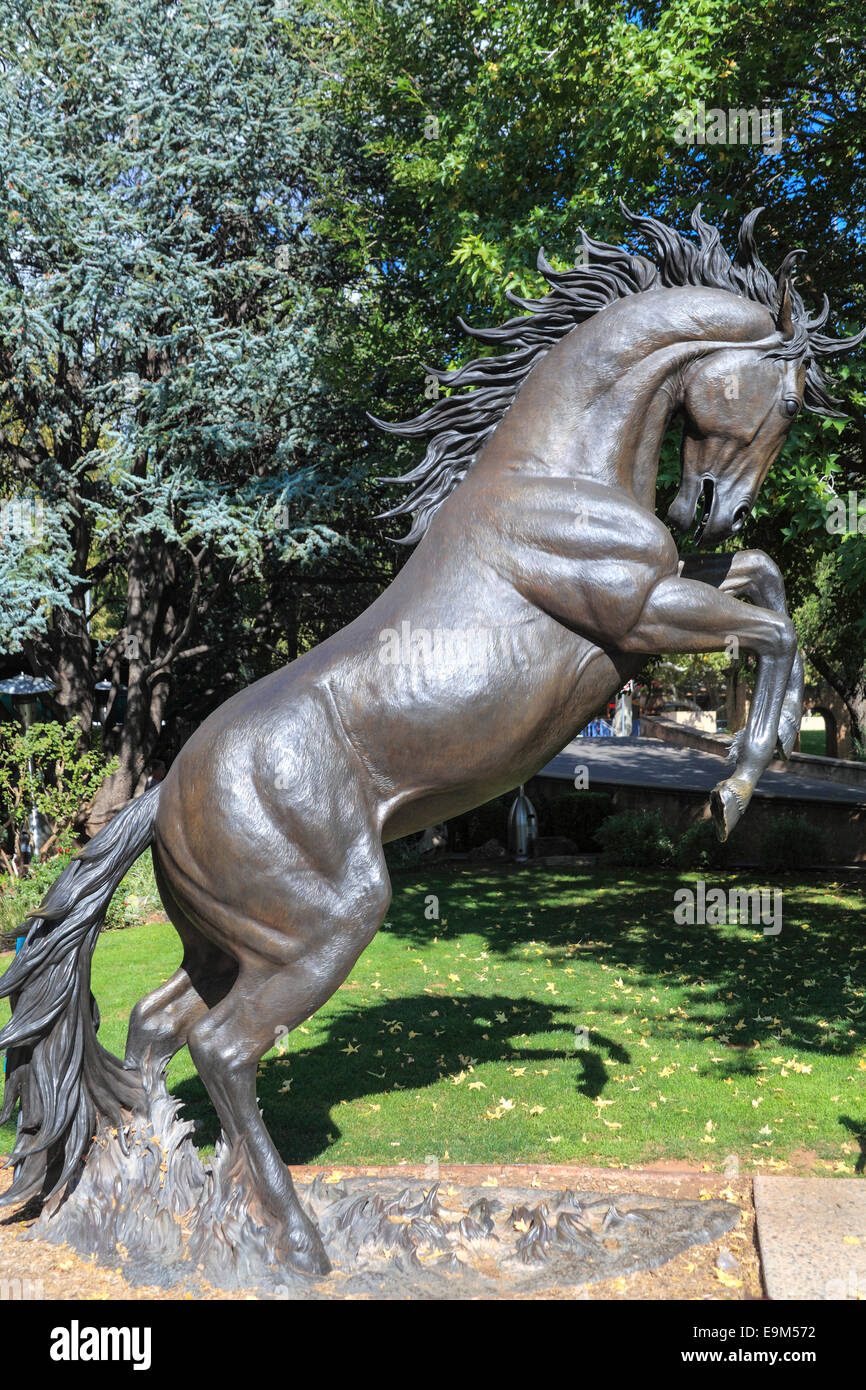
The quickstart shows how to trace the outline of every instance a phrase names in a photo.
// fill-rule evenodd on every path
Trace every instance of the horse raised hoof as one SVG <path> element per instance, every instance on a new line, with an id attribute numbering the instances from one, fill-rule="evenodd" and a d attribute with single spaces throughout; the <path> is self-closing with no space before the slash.
<path id="1" fill-rule="evenodd" d="M 710 798 L 710 808 L 720 842 L 726 841 L 745 811 L 746 801 L 738 794 L 729 781 L 724 781 L 711 791 Z"/>

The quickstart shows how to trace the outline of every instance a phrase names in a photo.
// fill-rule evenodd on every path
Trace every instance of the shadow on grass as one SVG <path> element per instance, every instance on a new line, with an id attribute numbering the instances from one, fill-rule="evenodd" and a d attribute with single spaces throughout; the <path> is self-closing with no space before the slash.
<path id="1" fill-rule="evenodd" d="M 637 988 L 676 987 L 686 995 L 687 1033 L 700 1040 L 712 1035 L 729 1054 L 725 1071 L 753 1075 L 757 1063 L 748 1053 L 768 1041 L 789 1054 L 853 1055 L 866 1039 L 863 1001 L 866 988 L 866 941 L 862 928 L 862 912 L 833 901 L 822 883 L 809 883 L 788 874 L 761 880 L 747 872 L 705 871 L 702 875 L 681 873 L 674 869 L 647 871 L 624 870 L 558 871 L 510 867 L 457 874 L 432 870 L 398 876 L 386 930 L 421 947 L 436 933 L 442 940 L 468 932 L 483 938 L 487 949 L 503 958 L 520 958 L 529 945 L 541 946 L 552 966 L 592 961 L 631 971 Z M 782 933 L 765 937 L 761 926 L 679 925 L 673 918 L 676 888 L 694 886 L 697 876 L 722 889 L 776 887 L 782 890 Z M 440 922 L 426 922 L 423 907 L 431 892 L 439 898 Z M 849 896 L 859 891 L 859 884 L 844 889 Z"/>
<path id="2" fill-rule="evenodd" d="M 777 876 L 784 895 L 783 931 L 778 937 L 764 936 L 760 926 L 679 925 L 673 921 L 674 891 L 698 877 L 673 870 L 561 872 L 509 867 L 458 873 L 434 868 L 395 876 L 395 898 L 383 931 L 418 947 L 471 933 L 502 960 L 524 961 L 542 953 L 552 968 L 592 963 L 630 972 L 630 983 L 650 993 L 661 986 L 679 991 L 683 1017 L 646 1005 L 648 1030 L 707 1045 L 706 1076 L 753 1078 L 766 1060 L 766 1046 L 783 1055 L 850 1056 L 862 1047 L 865 1033 L 860 1014 L 866 980 L 866 949 L 859 912 L 832 899 L 822 885 Z M 412 996 L 342 1013 L 330 1021 L 327 1039 L 292 1055 L 290 1067 L 272 1059 L 262 1065 L 258 1090 L 274 1137 L 286 1161 L 299 1164 L 320 1156 L 340 1133 L 336 1118 L 340 1102 L 432 1085 L 472 1062 L 566 1059 L 574 1064 L 574 1084 L 581 1094 L 597 1100 L 609 1080 L 606 1060 L 628 1062 L 629 1054 L 604 1033 L 592 1030 L 586 1050 L 575 1050 L 572 1034 L 573 1007 L 478 993 L 453 999 Z M 202 1121 L 198 1142 L 209 1144 L 218 1136 L 215 1117 L 200 1081 L 182 1083 L 176 1091 L 192 1117 Z M 706 871 L 706 883 L 749 888 L 764 886 L 745 874 Z M 857 1172 L 866 1172 L 866 1126 L 840 1114 L 839 1121 L 862 1146 Z M 563 1034 L 562 1048 L 534 1049 L 524 1039 L 551 1031 Z M 512 1041 L 506 1045 L 489 1024 L 497 1011 L 506 1013 Z M 424 909 L 431 892 L 439 898 L 439 919 L 428 922 Z M 280 1089 L 291 1076 L 290 1092 Z"/>
<path id="3" fill-rule="evenodd" d="M 860 1153 L 855 1166 L 855 1173 L 860 1174 L 866 1173 L 866 1123 L 865 1119 L 856 1120 L 851 1117 L 843 1115 L 838 1118 L 840 1123 L 860 1146 Z"/>
<path id="4" fill-rule="evenodd" d="M 286 1163 L 299 1164 L 318 1160 L 341 1133 L 337 1119 L 341 1103 L 384 1095 L 397 1089 L 420 1090 L 467 1068 L 491 1062 L 572 1063 L 576 1088 L 591 1099 L 600 1094 L 607 1078 L 602 1053 L 618 1061 L 628 1060 L 628 1053 L 616 1043 L 593 1031 L 590 1051 L 575 1051 L 573 1025 L 560 1017 L 571 1012 L 564 1006 L 493 994 L 438 998 L 425 994 L 390 1000 L 378 1005 L 351 1008 L 331 1020 L 327 1038 L 306 1049 L 266 1059 L 259 1068 L 258 1094 L 272 1135 Z M 183 1116 L 200 1122 L 195 1141 L 201 1146 L 213 1145 L 219 1134 L 216 1116 L 199 1078 L 174 1085 L 173 1092 L 184 1104 Z M 562 1035 L 560 1047 L 530 1045 L 534 1036 L 552 1033 Z M 507 1016 L 507 1025 L 492 1024 L 496 1014 Z M 281 1089 L 291 1079 L 288 1094 Z"/>

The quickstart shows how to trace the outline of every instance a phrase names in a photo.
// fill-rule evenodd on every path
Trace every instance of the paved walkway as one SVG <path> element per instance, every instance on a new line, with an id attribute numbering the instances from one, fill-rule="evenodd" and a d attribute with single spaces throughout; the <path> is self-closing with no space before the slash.
<path id="1" fill-rule="evenodd" d="M 862 1179 L 759 1177 L 754 1178 L 754 1196 L 758 1237 L 764 1281 L 770 1298 L 776 1300 L 844 1300 L 866 1299 L 866 1182 Z"/>
<path id="2" fill-rule="evenodd" d="M 608 738 L 578 738 L 542 769 L 539 775 L 573 781 L 576 763 L 588 767 L 590 785 L 630 785 L 650 788 L 709 792 L 725 775 L 726 761 L 709 753 L 664 743 L 659 740 L 638 737 L 626 739 Z M 864 788 L 797 775 L 792 771 L 768 771 L 762 775 L 755 793 L 757 797 L 866 805 Z"/>

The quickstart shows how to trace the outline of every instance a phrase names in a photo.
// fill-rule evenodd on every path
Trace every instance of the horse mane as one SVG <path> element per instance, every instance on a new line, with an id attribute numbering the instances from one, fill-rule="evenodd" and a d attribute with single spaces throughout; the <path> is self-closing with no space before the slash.
<path id="1" fill-rule="evenodd" d="M 847 339 L 831 339 L 819 331 L 827 321 L 830 306 L 825 294 L 821 313 L 810 319 L 790 276 L 794 262 L 804 251 L 790 252 L 774 277 L 759 259 L 753 230 L 762 208 L 751 211 L 741 223 L 734 259 L 723 250 L 719 230 L 702 219 L 700 203 L 690 216 L 698 244 L 654 217 L 635 215 L 619 200 L 625 218 L 653 248 L 655 261 L 591 238 L 581 228 L 582 263 L 565 272 L 554 271 L 540 249 L 536 265 L 551 289 L 542 299 L 523 299 L 506 290 L 506 298 L 525 312 L 496 328 L 473 328 L 458 318 L 463 330 L 483 344 L 500 345 L 501 353 L 478 358 L 451 372 L 424 367 L 443 387 L 470 389 L 447 396 L 408 422 L 391 423 L 369 416 L 384 431 L 407 438 L 430 437 L 422 463 L 400 477 L 379 480 L 411 486 L 402 502 L 380 515 L 382 519 L 410 514 L 413 525 L 400 544 L 414 544 L 424 535 L 436 511 L 464 477 L 498 425 L 529 373 L 559 339 L 617 299 L 663 288 L 692 286 L 723 289 L 764 305 L 775 316 L 787 283 L 795 332 L 767 354 L 784 359 L 802 359 L 807 365 L 803 405 L 813 413 L 840 417 L 819 360 L 852 349 L 866 336 L 866 331 Z"/>

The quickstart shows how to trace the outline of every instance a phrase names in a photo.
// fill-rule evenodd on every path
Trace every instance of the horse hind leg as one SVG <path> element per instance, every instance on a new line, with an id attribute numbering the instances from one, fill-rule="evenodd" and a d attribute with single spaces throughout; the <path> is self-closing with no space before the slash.
<path id="1" fill-rule="evenodd" d="M 200 1215 L 193 1241 L 194 1252 L 214 1282 L 226 1282 L 226 1243 L 232 1246 L 233 1281 L 238 1287 L 288 1266 L 308 1275 L 323 1275 L 331 1269 L 318 1230 L 299 1201 L 290 1174 L 267 1131 L 256 1097 L 256 1066 L 278 1036 L 308 1019 L 337 989 L 379 927 L 390 902 L 390 886 L 380 849 L 381 871 L 371 883 L 369 859 L 356 877 L 347 876 L 340 885 L 306 880 L 307 901 L 284 903 L 282 909 L 290 924 L 278 936 L 268 930 L 269 949 L 262 953 L 262 923 L 235 923 L 240 969 L 237 981 L 226 997 L 193 1026 L 188 1040 L 191 1056 L 219 1116 L 227 1146 L 215 1163 L 210 1208 Z M 220 915 L 223 933 L 227 924 L 224 906 Z"/>
<path id="2" fill-rule="evenodd" d="M 115 1266 L 120 1261 L 150 1282 L 152 1277 L 172 1281 L 172 1268 L 182 1268 L 186 1259 L 181 1220 L 201 1202 L 206 1175 L 192 1138 L 193 1124 L 178 1117 L 179 1103 L 165 1088 L 164 1073 L 169 1060 L 186 1042 L 190 1028 L 229 991 L 237 975 L 237 962 L 201 934 L 168 892 L 156 871 L 163 902 L 183 944 L 183 964 L 173 976 L 137 1003 L 130 1018 L 124 1066 L 141 1076 L 143 1100 L 120 1130 L 102 1122 L 86 1163 L 69 1194 L 46 1205 L 39 1233 L 54 1242 L 64 1241 Z"/>
<path id="3" fill-rule="evenodd" d="M 226 995 L 237 977 L 237 962 L 198 930 L 171 894 L 155 856 L 156 879 L 164 907 L 179 936 L 184 949 L 183 961 L 175 974 L 139 1001 L 133 1008 L 129 1022 L 124 1066 L 139 1071 L 150 1089 L 157 1083 L 172 1057 L 186 1044 L 190 1029 L 205 1013 Z"/>

